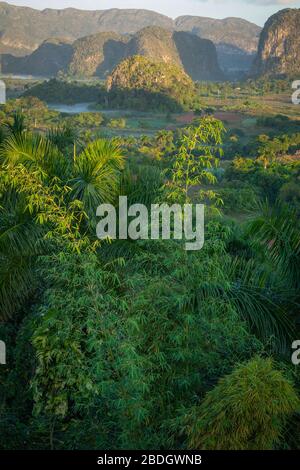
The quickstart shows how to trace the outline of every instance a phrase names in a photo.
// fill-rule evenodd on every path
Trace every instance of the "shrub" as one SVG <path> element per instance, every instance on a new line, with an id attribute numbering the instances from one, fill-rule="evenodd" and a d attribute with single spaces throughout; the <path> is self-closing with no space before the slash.
<path id="1" fill-rule="evenodd" d="M 300 208 L 300 192 L 299 183 L 295 181 L 291 181 L 283 185 L 280 190 L 279 195 L 280 199 L 285 202 L 297 208 Z"/>
<path id="2" fill-rule="evenodd" d="M 188 430 L 189 447 L 216 450 L 266 450 L 273 449 L 280 439 L 286 419 L 289 415 L 295 411 L 299 405 L 299 400 L 291 384 L 280 371 L 274 369 L 272 360 L 256 357 L 249 362 L 239 366 L 230 374 L 221 379 L 218 384 L 212 391 L 208 392 L 205 399 L 200 406 L 195 409 L 194 421 Z"/>
<path id="3" fill-rule="evenodd" d="M 252 210 L 256 206 L 257 202 L 257 196 L 253 188 L 249 186 L 237 188 L 232 187 L 221 188 L 218 192 L 219 195 L 223 201 L 225 210 Z"/>

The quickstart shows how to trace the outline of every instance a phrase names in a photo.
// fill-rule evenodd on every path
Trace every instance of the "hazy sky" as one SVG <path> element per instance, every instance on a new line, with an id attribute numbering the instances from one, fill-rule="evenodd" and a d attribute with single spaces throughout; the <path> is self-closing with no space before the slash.
<path id="1" fill-rule="evenodd" d="M 231 16 L 236 16 L 241 17 L 262 25 L 270 15 L 283 8 L 294 7 L 300 8 L 300 0 L 180 0 L 182 1 L 174 0 L 50 0 L 13 0 L 8 3 L 42 9 L 47 8 L 59 8 L 72 7 L 84 9 L 130 8 L 142 8 L 154 10 L 175 18 L 176 16 L 185 15 L 191 15 L 204 16 L 218 18 L 223 18 Z"/>

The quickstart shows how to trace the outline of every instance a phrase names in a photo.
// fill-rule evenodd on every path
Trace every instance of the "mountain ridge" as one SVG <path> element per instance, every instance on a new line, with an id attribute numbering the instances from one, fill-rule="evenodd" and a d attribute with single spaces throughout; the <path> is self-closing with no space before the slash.
<path id="1" fill-rule="evenodd" d="M 260 27 L 240 18 L 227 18 L 220 20 L 204 17 L 189 15 L 184 15 L 174 19 L 151 10 L 138 9 L 81 10 L 74 8 L 68 8 L 59 10 L 48 8 L 41 11 L 32 8 L 15 6 L 4 2 L 0 2 L 0 53 L 11 54 L 15 56 L 22 56 L 30 54 L 41 45 L 43 41 L 53 37 L 68 36 L 74 41 L 79 38 L 98 33 L 111 31 L 123 35 L 134 34 L 138 31 L 148 26 L 158 26 L 166 29 L 190 32 L 204 39 L 211 39 L 217 47 L 219 59 L 223 69 L 241 67 L 245 69 L 250 68 L 253 58 L 253 52 L 258 44 L 258 35 L 261 29 Z"/>
<path id="2" fill-rule="evenodd" d="M 3 73 L 26 74 L 34 74 L 40 76 L 55 77 L 60 71 L 72 77 L 85 78 L 96 76 L 100 78 L 106 78 L 121 61 L 131 56 L 143 56 L 153 61 L 176 65 L 183 70 L 194 80 L 218 80 L 224 78 L 218 63 L 216 48 L 210 40 L 202 39 L 188 32 L 167 30 L 160 27 L 147 26 L 133 35 L 122 36 L 112 32 L 104 32 L 78 39 L 73 43 L 68 40 L 52 39 L 43 42 L 41 46 L 30 55 L 23 57 L 16 57 L 6 54 L 2 55 L 1 66 Z"/>

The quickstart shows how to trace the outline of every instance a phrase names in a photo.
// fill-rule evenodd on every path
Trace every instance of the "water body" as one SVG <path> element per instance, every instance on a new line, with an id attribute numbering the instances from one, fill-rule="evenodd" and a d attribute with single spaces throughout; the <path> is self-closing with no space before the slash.
<path id="1" fill-rule="evenodd" d="M 56 104 L 48 104 L 49 109 L 51 109 L 57 111 L 61 113 L 74 114 L 92 112 L 100 112 L 97 110 L 91 109 L 92 107 L 92 103 L 79 103 L 70 105 L 62 104 L 58 104 L 60 103 Z"/>
<path id="2" fill-rule="evenodd" d="M 106 109 L 108 108 L 100 109 L 95 107 L 96 103 L 86 102 L 88 103 L 78 103 L 70 105 L 59 103 L 47 103 L 48 108 L 57 111 L 61 113 L 72 114 L 85 113 L 89 112 L 94 113 L 100 113 L 110 118 L 121 118 L 119 117 L 129 118 L 134 116 L 136 118 L 146 118 L 153 114 L 152 113 L 140 111 L 136 111 L 123 109 Z"/>
<path id="3" fill-rule="evenodd" d="M 26 80 L 46 80 L 46 77 L 38 76 L 27 75 L 17 74 L 0 74 L 0 78 L 7 79 Z"/>

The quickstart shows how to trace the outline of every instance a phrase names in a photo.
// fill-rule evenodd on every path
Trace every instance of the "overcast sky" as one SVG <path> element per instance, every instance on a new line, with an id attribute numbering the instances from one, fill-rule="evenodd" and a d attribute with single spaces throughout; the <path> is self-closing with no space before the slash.
<path id="1" fill-rule="evenodd" d="M 17 0 L 13 0 L 8 3 L 42 9 L 47 8 L 59 8 L 72 7 L 84 9 L 130 8 L 142 8 L 154 10 L 174 18 L 181 15 L 191 15 L 204 16 L 216 18 L 223 18 L 231 16 L 241 17 L 262 25 L 270 15 L 283 8 L 294 7 L 300 8 L 300 0 L 199 0 L 97 0 Z"/>

